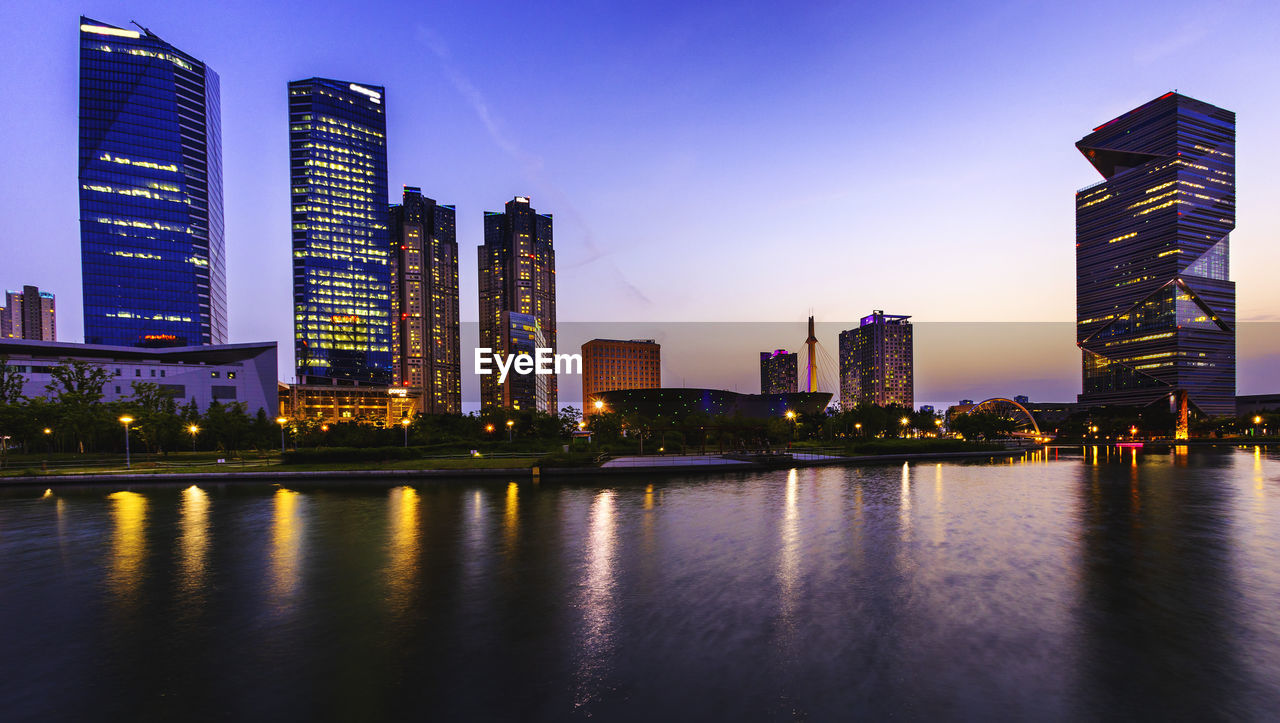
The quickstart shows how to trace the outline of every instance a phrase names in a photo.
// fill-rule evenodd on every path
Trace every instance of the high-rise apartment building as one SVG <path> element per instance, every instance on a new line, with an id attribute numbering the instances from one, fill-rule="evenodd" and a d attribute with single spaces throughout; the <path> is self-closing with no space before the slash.
<path id="1" fill-rule="evenodd" d="M 839 339 L 839 356 L 841 387 L 841 408 L 847 410 L 861 403 L 880 405 L 895 404 L 911 408 L 914 403 L 913 378 L 913 331 L 908 316 L 886 315 L 883 311 L 877 310 L 862 319 L 858 328 L 841 332 Z"/>
<path id="2" fill-rule="evenodd" d="M 595 402 L 600 393 L 617 390 L 640 389 L 656 389 L 661 387 L 661 346 L 654 340 L 631 340 L 593 339 L 581 345 L 583 412 L 588 416 L 596 411 Z"/>
<path id="3" fill-rule="evenodd" d="M 56 341 L 56 314 L 55 297 L 53 293 L 39 291 L 38 287 L 27 285 L 20 291 L 6 291 L 6 307 L 0 307 L 0 338 L 7 338 L 43 341 Z"/>
<path id="4" fill-rule="evenodd" d="M 461 370 L 458 283 L 458 251 L 455 228 L 455 209 L 423 196 L 417 187 L 404 187 L 402 204 L 390 208 L 392 355 L 395 384 L 419 391 L 423 412 L 429 414 L 461 414 Z"/>
<path id="5" fill-rule="evenodd" d="M 760 366 L 761 394 L 794 393 L 798 391 L 798 355 L 794 352 L 788 353 L 784 348 L 770 352 L 760 352 Z"/>
<path id="6" fill-rule="evenodd" d="M 223 215 L 219 78 L 203 62 L 172 46 L 148 30 L 120 28 L 82 17 L 80 21 L 79 185 L 84 322 L 86 343 L 120 346 L 170 346 L 224 344 L 228 338 Z"/>
<path id="7" fill-rule="evenodd" d="M 480 346 L 505 354 L 511 352 L 502 346 L 505 325 L 502 316 L 504 312 L 529 315 L 536 320 L 547 348 L 556 350 L 555 258 L 552 239 L 552 215 L 536 213 L 527 197 L 516 197 L 505 205 L 505 212 L 486 212 L 484 220 L 485 243 L 478 248 Z M 481 377 L 481 407 L 503 406 L 503 395 L 495 375 Z M 558 396 L 556 375 L 544 375 L 547 388 L 545 411 L 555 413 Z"/>
<path id="8" fill-rule="evenodd" d="M 1077 342 L 1083 353 L 1081 404 L 1143 406 L 1168 399 L 1181 413 L 1183 431 L 1188 405 L 1207 415 L 1235 414 L 1235 288 L 1229 277 L 1229 234 L 1235 225 L 1235 113 L 1176 93 L 1167 93 L 1100 126 L 1075 144 L 1104 179 L 1076 193 Z"/>
<path id="9" fill-rule="evenodd" d="M 391 250 L 388 229 L 385 96 L 383 87 L 322 78 L 289 82 L 289 108 L 295 349 L 299 383 L 317 383 L 389 385 L 393 381 L 390 276 Z"/>

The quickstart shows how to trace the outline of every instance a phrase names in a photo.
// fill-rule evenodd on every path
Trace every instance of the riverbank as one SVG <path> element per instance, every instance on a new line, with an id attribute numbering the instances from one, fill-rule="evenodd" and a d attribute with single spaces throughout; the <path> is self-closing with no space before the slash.
<path id="1" fill-rule="evenodd" d="M 899 462 L 1010 458 L 1025 455 L 1026 449 L 954 452 L 935 452 L 848 456 L 797 454 L 759 455 L 752 457 L 725 455 L 691 457 L 661 456 L 625 459 L 630 463 L 620 465 L 572 467 L 500 466 L 406 469 L 387 468 L 309 469 L 289 469 L 278 464 L 267 468 L 236 471 L 222 470 L 173 472 L 169 471 L 98 473 L 6 477 L 0 480 L 0 488 L 135 485 L 162 485 L 212 483 L 272 483 L 303 482 L 312 483 L 365 481 L 369 482 L 497 478 L 506 480 L 648 475 L 686 475 L 818 466 L 850 466 Z"/>

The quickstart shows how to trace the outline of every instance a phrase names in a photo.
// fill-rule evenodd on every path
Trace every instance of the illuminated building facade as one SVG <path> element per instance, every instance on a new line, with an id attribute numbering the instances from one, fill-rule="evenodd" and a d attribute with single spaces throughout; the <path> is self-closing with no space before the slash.
<path id="1" fill-rule="evenodd" d="M 281 415 L 294 422 L 306 420 L 322 423 L 361 423 L 387 427 L 399 426 L 402 419 L 414 416 L 421 408 L 420 390 L 392 387 L 337 385 L 333 380 L 327 384 L 278 384 L 278 402 Z"/>
<path id="2" fill-rule="evenodd" d="M 1075 145 L 1105 179 L 1076 193 L 1077 342 L 1082 351 L 1082 405 L 1144 406 L 1169 399 L 1180 412 L 1192 407 L 1207 415 L 1235 414 L 1235 288 L 1229 277 L 1229 232 L 1235 227 L 1235 113 L 1174 93 L 1168 93 L 1096 128 Z"/>
<path id="3" fill-rule="evenodd" d="M 55 297 L 53 293 L 39 291 L 38 287 L 28 285 L 23 287 L 23 291 L 7 291 L 6 296 L 6 307 L 0 307 L 0 338 L 24 339 L 42 341 L 56 341 L 56 312 Z"/>
<path id="4" fill-rule="evenodd" d="M 770 352 L 760 352 L 760 366 L 761 394 L 780 394 L 797 392 L 798 388 L 797 376 L 798 372 L 798 356 L 795 352 L 788 353 L 784 348 Z"/>
<path id="5" fill-rule="evenodd" d="M 390 385 L 393 379 L 390 280 L 391 249 L 388 228 L 385 99 L 383 87 L 313 77 L 288 84 L 289 106 L 295 346 L 298 381 L 304 383 L 337 380 L 352 384 Z"/>
<path id="6" fill-rule="evenodd" d="M 419 188 L 405 187 L 402 204 L 390 208 L 391 245 L 391 272 L 392 357 L 395 384 L 420 391 L 424 414 L 461 414 L 461 380 L 458 281 L 458 248 L 456 240 L 454 207 L 437 204 L 434 200 L 423 196 Z"/>
<path id="7" fill-rule="evenodd" d="M 913 331 L 907 315 L 887 315 L 878 309 L 862 319 L 858 328 L 841 332 L 839 339 L 839 356 L 841 387 L 841 407 L 847 411 L 859 404 L 873 404 L 881 406 L 895 404 L 910 408 L 914 407 L 913 370 Z"/>
<path id="8" fill-rule="evenodd" d="M 486 212 L 484 220 L 485 243 L 478 248 L 480 346 L 505 354 L 510 352 L 501 346 L 505 331 L 504 312 L 529 315 L 536 319 L 547 348 L 556 349 L 555 259 L 552 240 L 552 215 L 536 213 L 527 197 L 516 197 L 505 205 L 505 212 Z M 504 391 L 499 389 L 496 376 L 481 377 L 481 407 L 503 406 Z M 557 403 L 557 381 L 554 375 L 542 377 L 547 386 L 547 408 L 554 411 Z"/>
<path id="9" fill-rule="evenodd" d="M 167 43 L 149 31 L 119 28 L 82 17 L 80 27 L 79 203 L 85 340 L 89 343 L 123 346 L 176 346 L 226 343 L 227 311 L 224 244 L 219 79 L 204 63 Z"/>
<path id="10" fill-rule="evenodd" d="M 625 389 L 655 389 L 661 387 L 661 346 L 655 340 L 630 340 L 592 339 L 581 346 L 582 366 L 583 416 L 588 416 L 595 412 L 594 402 L 602 392 Z"/>
<path id="11" fill-rule="evenodd" d="M 547 413 L 556 413 L 556 409 L 550 400 L 550 381 L 555 375 L 528 373 L 520 374 L 513 367 L 504 382 L 498 383 L 499 375 L 495 374 L 480 377 L 482 384 L 491 379 L 498 395 L 493 406 L 523 410 L 534 410 Z M 500 315 L 500 326 L 497 343 L 503 354 L 526 355 L 534 356 L 538 348 L 549 348 L 548 343 L 538 320 L 535 315 L 504 311 Z"/>

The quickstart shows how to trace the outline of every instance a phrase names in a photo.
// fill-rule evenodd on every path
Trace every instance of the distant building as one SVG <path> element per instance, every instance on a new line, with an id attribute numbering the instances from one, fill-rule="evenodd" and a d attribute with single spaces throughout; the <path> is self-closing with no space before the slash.
<path id="1" fill-rule="evenodd" d="M 660 367 L 661 363 L 660 346 L 655 340 L 631 340 L 593 339 L 582 345 L 582 387 L 584 415 L 588 416 L 594 412 L 594 402 L 602 392 L 623 389 L 652 389 L 661 387 Z"/>
<path id="2" fill-rule="evenodd" d="M 935 406 L 931 405 L 921 405 L 918 411 L 923 414 L 934 415 L 936 414 Z"/>
<path id="3" fill-rule="evenodd" d="M 839 339 L 839 356 L 841 387 L 841 409 L 851 409 L 861 403 L 880 405 L 898 404 L 909 408 L 913 407 L 913 334 L 909 316 L 888 315 L 878 310 L 862 319 L 858 328 L 841 332 Z"/>
<path id="4" fill-rule="evenodd" d="M 506 203 L 504 212 L 486 212 L 484 218 L 484 243 L 478 249 L 479 297 L 479 346 L 505 354 L 511 351 L 501 346 L 507 325 L 503 313 L 531 316 L 535 320 L 545 346 L 554 352 L 557 348 L 555 262 L 552 215 L 536 213 L 527 197 L 517 197 Z M 483 408 L 503 406 L 507 393 L 501 390 L 495 376 L 481 377 L 481 404 Z M 558 397 L 556 376 L 541 376 L 546 388 L 546 408 L 555 411 Z"/>
<path id="5" fill-rule="evenodd" d="M 25 376 L 24 395 L 31 397 L 47 397 L 46 385 L 51 381 L 50 369 L 67 360 L 83 361 L 105 369 L 112 377 L 102 390 L 104 403 L 125 400 L 133 396 L 133 382 L 154 384 L 181 405 L 193 400 L 202 412 L 214 401 L 223 404 L 240 404 L 246 413 L 252 415 L 262 408 L 273 419 L 278 413 L 277 376 L 277 346 L 275 342 L 244 344 L 155 348 L 121 347 L 38 341 L 0 340 L 0 356 Z"/>
<path id="6" fill-rule="evenodd" d="M 390 229 L 392 241 L 391 276 L 392 358 L 395 384 L 419 391 L 423 412 L 429 414 L 461 414 L 461 370 L 458 277 L 458 249 L 455 230 L 455 209 L 423 196 L 418 188 L 404 187 L 403 203 L 390 208 Z"/>
<path id="7" fill-rule="evenodd" d="M 388 230 L 385 94 L 383 87 L 322 78 L 295 81 L 288 83 L 295 346 L 298 382 L 323 384 L 332 379 L 343 383 L 389 386 L 393 381 L 390 276 L 391 251 Z"/>
<path id="8" fill-rule="evenodd" d="M 1029 396 L 1025 395 L 1017 395 L 1013 397 L 1013 401 L 1024 406 L 1030 403 Z"/>
<path id="9" fill-rule="evenodd" d="M 1082 349 L 1082 406 L 1142 406 L 1169 401 L 1180 412 L 1179 435 L 1185 434 L 1185 408 L 1195 408 L 1207 416 L 1235 414 L 1235 349 L 1236 297 L 1234 283 L 1229 280 L 1229 233 L 1235 228 L 1235 113 L 1171 92 L 1101 125 L 1075 145 L 1104 179 L 1076 193 L 1077 344 Z"/>
<path id="10" fill-rule="evenodd" d="M 328 380 L 328 383 L 305 384 L 278 384 L 279 414 L 291 420 L 307 420 L 323 423 L 365 423 L 388 427 L 398 426 L 403 418 L 411 418 L 422 406 L 421 389 L 387 386 L 337 384 L 337 380 Z"/>
<path id="11" fill-rule="evenodd" d="M 40 292 L 36 286 L 23 286 L 23 291 L 7 291 L 6 296 L 6 307 L 0 307 L 0 338 L 26 339 L 40 341 L 56 341 L 56 307 L 54 294 L 47 292 Z"/>
<path id="12" fill-rule="evenodd" d="M 79 156 L 79 187 L 84 334 L 89 344 L 124 346 L 188 346 L 225 344 L 228 338 L 224 230 L 219 76 L 202 62 L 144 29 L 121 28 L 80 17 Z"/>
<path id="13" fill-rule="evenodd" d="M 821 413 L 831 400 L 833 394 L 826 392 L 801 392 L 786 394 L 745 394 L 724 390 L 693 388 L 656 388 L 652 389 L 627 389 L 602 392 L 595 396 L 603 403 L 603 411 L 638 415 L 649 418 L 681 419 L 691 414 L 704 414 L 712 416 L 739 416 L 758 419 L 783 418 L 788 411 L 801 415 Z"/>
<path id="14" fill-rule="evenodd" d="M 1236 415 L 1241 416 L 1254 415 L 1264 412 L 1280 411 L 1280 394 L 1265 394 L 1263 395 L 1245 395 L 1236 397 Z"/>
<path id="15" fill-rule="evenodd" d="M 771 352 L 760 352 L 760 368 L 761 394 L 778 394 L 793 393 L 798 391 L 798 356 L 795 352 L 788 353 L 784 348 Z"/>

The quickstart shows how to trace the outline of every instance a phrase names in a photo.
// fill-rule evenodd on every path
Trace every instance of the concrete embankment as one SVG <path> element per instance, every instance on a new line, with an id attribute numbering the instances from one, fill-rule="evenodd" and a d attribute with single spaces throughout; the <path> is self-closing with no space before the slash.
<path id="1" fill-rule="evenodd" d="M 682 464 L 679 457 L 640 458 L 637 462 L 623 465 L 562 468 L 491 468 L 467 469 L 290 471 L 286 469 L 236 472 L 75 474 L 6 478 L 0 481 L 0 489 L 23 487 L 90 487 L 132 485 L 181 486 L 200 483 L 227 484 L 305 484 L 310 485 L 368 483 L 494 479 L 514 481 L 533 479 L 652 475 L 692 475 L 710 473 L 739 472 L 817 466 L 852 466 L 901 462 L 995 459 L 1022 456 L 1027 450 L 996 450 L 989 451 L 885 454 L 849 457 L 821 456 L 810 458 L 792 458 L 786 455 L 733 459 L 727 456 L 721 461 L 701 459 L 693 463 Z"/>

